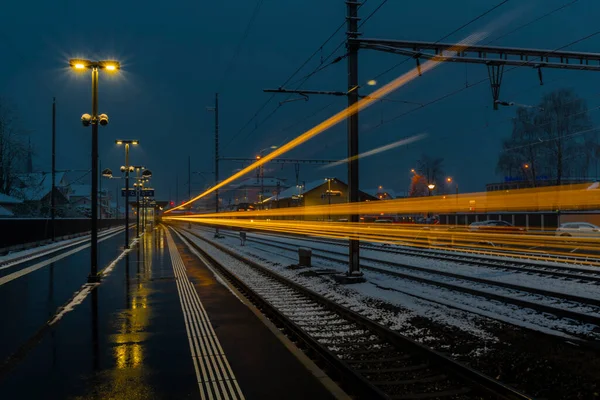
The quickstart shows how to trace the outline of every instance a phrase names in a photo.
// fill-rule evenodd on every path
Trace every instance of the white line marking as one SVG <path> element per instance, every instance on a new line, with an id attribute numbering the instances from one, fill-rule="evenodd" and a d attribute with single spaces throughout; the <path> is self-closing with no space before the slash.
<path id="1" fill-rule="evenodd" d="M 40 250 L 37 252 L 26 255 L 21 255 L 17 252 L 11 254 L 12 258 L 7 260 L 3 260 L 2 266 L 0 266 L 0 270 L 12 268 L 22 263 L 31 261 L 44 256 L 57 252 L 66 247 L 71 247 L 90 240 L 89 235 L 87 235 L 82 238 L 67 240 L 63 242 L 57 242 L 56 244 L 49 246 L 44 250 Z M 99 238 L 101 238 L 117 231 L 121 231 L 123 228 L 114 228 L 99 234 Z M 28 250 L 24 250 L 24 252 L 36 249 L 34 248 Z"/>
<path id="2" fill-rule="evenodd" d="M 226 400 L 243 400 L 244 398 L 208 316 L 203 306 L 197 291 L 187 275 L 185 266 L 170 232 L 168 228 L 165 231 L 173 269 L 176 279 L 176 284 L 184 318 L 192 358 L 194 363 L 201 396 L 204 400 L 206 394 L 209 399 Z M 200 364 L 200 370 L 196 367 Z M 177 231 L 174 232 L 181 237 Z"/>
<path id="3" fill-rule="evenodd" d="M 90 243 L 80 246 L 65 253 L 56 256 L 49 259 L 33 265 L 22 269 L 0 278 L 0 286 L 19 278 L 46 266 L 80 251 L 90 246 Z M 119 231 L 98 240 L 98 243 L 108 239 L 120 233 Z"/>

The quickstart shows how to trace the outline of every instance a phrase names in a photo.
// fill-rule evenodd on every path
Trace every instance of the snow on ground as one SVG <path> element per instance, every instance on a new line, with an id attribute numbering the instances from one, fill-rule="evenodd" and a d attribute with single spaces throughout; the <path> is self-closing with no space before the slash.
<path id="1" fill-rule="evenodd" d="M 411 310 L 407 315 L 395 317 L 385 323 L 392 323 L 395 329 L 403 332 L 411 327 L 406 322 L 416 315 L 422 316 L 460 329 L 476 336 L 488 334 L 480 329 L 481 324 L 477 315 L 546 333 L 573 339 L 577 336 L 594 337 L 600 338 L 600 333 L 594 332 L 596 326 L 563 319 L 544 313 L 439 287 L 369 271 L 364 271 L 367 282 L 350 286 L 336 285 L 328 278 L 310 278 L 299 274 L 315 269 L 293 270 L 284 268 L 298 259 L 287 250 L 277 249 L 251 242 L 246 242 L 246 246 L 240 246 L 239 239 L 228 236 L 218 242 L 246 256 L 250 256 L 264 265 L 297 282 L 312 288 L 316 284 L 314 290 L 329 297 L 340 295 L 335 301 L 344 301 L 348 298 L 358 298 L 356 305 L 364 307 L 369 298 Z M 505 296 L 517 296 L 521 299 L 536 302 L 544 301 L 555 307 L 559 305 L 542 296 L 531 295 L 491 286 L 463 282 L 463 286 L 471 288 L 477 285 Z M 322 260 L 318 260 L 319 268 L 330 268 L 343 273 L 347 269 L 338 263 Z M 202 230 L 195 230 L 208 240 L 212 240 L 212 234 Z M 440 281 L 453 280 L 453 284 L 459 282 L 451 278 L 435 277 Z M 383 265 L 377 268 L 394 270 L 394 268 Z M 581 305 L 578 310 L 568 308 L 572 311 L 587 311 Z M 220 251 L 214 249 L 219 255 L 224 256 Z"/>
<path id="2" fill-rule="evenodd" d="M 438 260 L 415 256 L 409 256 L 381 251 L 364 249 L 360 252 L 362 257 L 375 259 L 386 262 L 400 263 L 436 271 L 448 272 L 461 275 L 517 285 L 567 294 L 571 294 L 592 299 L 600 299 L 600 288 L 592 283 L 585 283 L 544 275 L 533 275 L 523 272 L 501 270 L 497 268 L 467 264 L 461 264 L 460 261 Z M 310 242 L 310 247 L 326 252 L 342 252 L 339 246 L 314 242 Z M 278 241 L 291 245 L 308 246 L 306 241 L 290 238 L 278 237 Z M 255 237 L 266 240 L 274 241 L 272 236 L 252 233 L 247 238 Z M 449 282 L 459 282 L 455 279 L 449 280 L 441 277 L 436 279 L 442 279 Z M 395 268 L 383 265 L 382 267 L 393 271 Z M 420 274 L 417 272 L 406 272 L 410 274 Z M 469 282 L 468 285 L 481 285 Z M 374 262 L 369 260 L 365 265 Z M 565 304 L 570 308 L 572 305 Z"/>
<path id="3" fill-rule="evenodd" d="M 84 235 L 76 238 L 73 238 L 35 247 L 25 250 L 12 252 L 4 256 L 0 256 L 0 270 L 11 267 L 23 261 L 27 261 L 47 255 L 62 249 L 66 246 L 82 243 L 89 240 L 89 235 Z M 106 230 L 99 233 L 99 237 L 108 235 L 123 228 L 121 227 L 117 227 Z"/>
<path id="4" fill-rule="evenodd" d="M 366 245 L 382 249 L 414 252 L 449 257 L 475 257 L 494 262 L 506 262 L 508 265 L 522 261 L 539 266 L 548 267 L 557 267 L 563 269 L 571 267 L 577 269 L 584 269 L 596 272 L 600 271 L 598 266 L 584 264 L 580 265 L 574 262 L 575 260 L 590 261 L 586 257 L 578 256 L 573 256 L 569 262 L 561 262 L 559 258 L 554 261 L 547 261 L 531 259 L 526 257 L 529 253 L 525 252 L 521 254 L 513 252 L 509 253 L 507 252 L 505 256 L 499 255 L 482 254 L 486 250 L 472 251 L 464 251 L 454 248 L 449 248 L 445 250 L 424 248 L 417 248 L 408 243 L 404 244 L 390 244 L 378 242 L 369 242 L 361 241 L 361 245 Z M 310 237 L 306 239 L 289 237 L 267 233 L 261 234 L 252 232 L 252 235 L 258 238 L 269 239 L 275 237 L 279 239 L 283 239 L 287 242 L 306 246 L 306 243 L 314 243 L 310 240 L 325 240 L 321 245 L 328 245 L 338 249 L 342 247 L 347 247 L 347 244 L 342 241 L 328 238 Z M 551 254 L 538 254 L 542 257 L 546 256 L 553 257 Z M 502 253 L 502 249 L 497 249 L 496 253 Z M 369 251 L 366 247 L 363 251 Z"/>
<path id="5" fill-rule="evenodd" d="M 242 253 L 249 249 L 259 258 L 259 263 L 332 300 L 364 315 L 369 318 L 400 332 L 420 342 L 430 342 L 435 340 L 435 335 L 430 334 L 427 330 L 415 327 L 410 321 L 417 316 L 424 316 L 442 324 L 459 329 L 483 342 L 493 342 L 497 340 L 495 336 L 481 327 L 483 324 L 479 316 L 409 296 L 399 293 L 394 293 L 390 297 L 390 291 L 379 289 L 371 282 L 348 286 L 338 285 L 327 277 L 317 277 L 303 275 L 312 269 L 292 270 L 285 268 L 290 262 L 289 258 L 265 253 L 259 250 L 248 246 L 242 247 L 232 239 L 219 239 L 219 243 L 225 245 L 229 248 Z M 192 237 L 191 238 L 213 257 L 242 279 L 246 278 L 243 271 L 249 268 L 232 257 Z M 378 306 L 377 302 L 385 302 L 404 310 L 399 312 Z M 339 268 L 339 265 L 323 265 L 323 267 Z M 212 240 L 212 234 L 204 234 L 207 239 Z"/>

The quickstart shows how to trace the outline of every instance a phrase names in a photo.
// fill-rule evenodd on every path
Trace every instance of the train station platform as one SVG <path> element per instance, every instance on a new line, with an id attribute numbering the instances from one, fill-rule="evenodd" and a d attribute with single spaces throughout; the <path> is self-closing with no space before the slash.
<path id="1" fill-rule="evenodd" d="M 49 324 L 37 330 L 17 352 L 12 351 L 0 367 L 0 392 L 3 398 L 92 399 L 322 399 L 347 398 L 341 390 L 243 297 L 221 279 L 169 228 L 158 226 L 141 237 L 130 250 L 123 250 L 105 270 L 100 284 L 84 284 L 66 304 L 50 313 L 51 306 L 45 305 Z M 5 288 L 0 285 L 0 297 Z"/>

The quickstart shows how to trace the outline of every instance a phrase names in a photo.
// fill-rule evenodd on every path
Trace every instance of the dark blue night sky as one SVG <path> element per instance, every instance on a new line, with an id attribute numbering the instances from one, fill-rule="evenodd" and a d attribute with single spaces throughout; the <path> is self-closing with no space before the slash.
<path id="1" fill-rule="evenodd" d="M 237 133 L 270 95 L 262 92 L 264 88 L 278 88 L 324 41 L 345 19 L 345 5 L 342 0 L 264 1 L 227 75 L 223 76 L 239 44 L 257 2 L 251 1 L 107 1 L 95 3 L 66 0 L 51 2 L 9 2 L 3 6 L 0 27 L 0 49 L 4 58 L 0 66 L 0 94 L 17 104 L 24 128 L 30 130 L 35 151 L 34 168 L 46 171 L 50 170 L 51 97 L 58 98 L 58 169 L 89 169 L 91 129 L 80 126 L 80 114 L 90 111 L 90 74 L 77 75 L 66 67 L 70 57 L 113 58 L 123 61 L 123 70 L 119 76 L 100 78 L 100 111 L 110 116 L 109 127 L 100 128 L 100 154 L 102 165 L 116 171 L 123 162 L 123 149 L 114 145 L 115 138 L 139 139 L 142 145 L 131 151 L 132 163 L 145 165 L 153 171 L 157 198 L 175 198 L 175 179 L 179 176 L 181 200 L 187 193 L 187 155 L 191 155 L 193 171 L 213 172 L 213 114 L 205 109 L 213 104 L 215 91 L 220 91 L 221 155 L 231 157 L 252 157 L 261 149 L 286 142 L 345 106 L 346 98 L 311 96 L 309 102 L 299 101 L 283 104 L 272 117 L 257 126 L 287 96 L 278 94 L 246 129 Z M 360 115 L 360 148 L 362 152 L 426 131 L 429 138 L 361 161 L 361 188 L 383 185 L 402 193 L 409 185 L 410 171 L 423 151 L 445 159 L 445 170 L 466 191 L 481 191 L 486 183 L 503 178 L 494 172 L 502 138 L 510 133 L 510 120 L 515 110 L 507 107 L 493 112 L 489 85 L 486 81 L 439 102 L 382 125 L 378 125 L 418 106 L 393 102 L 380 102 Z M 433 0 L 418 2 L 389 0 L 361 29 L 365 37 L 435 41 L 502 1 L 498 0 Z M 491 43 L 495 45 L 555 49 L 596 31 L 600 2 L 589 0 L 579 0 L 569 7 Z M 505 74 L 500 98 L 534 105 L 545 92 L 562 87 L 573 88 L 592 108 L 600 104 L 598 91 L 600 76 L 592 72 L 545 70 L 545 86 L 539 86 L 535 69 L 523 68 Z M 389 95 L 391 99 L 425 103 L 488 77 L 484 65 L 442 65 Z M 492 28 L 485 43 L 570 1 L 566 0 L 516 1 L 510 1 L 444 41 L 458 41 L 471 33 Z M 346 157 L 346 125 L 341 124 L 291 152 L 290 157 L 338 159 Z M 373 90 L 364 83 L 402 60 L 403 56 L 366 51 L 359 52 L 359 66 L 363 95 Z M 318 72 L 302 86 L 307 89 L 346 90 L 346 60 Z M 303 167 L 301 179 L 307 181 L 333 175 L 347 179 L 344 165 L 331 170 Z M 577 44 L 568 50 L 600 52 L 600 35 Z M 378 86 L 415 67 L 412 60 L 378 78 Z M 323 48 L 323 56 L 330 54 L 344 39 L 345 27 Z M 292 83 L 315 69 L 320 63 L 320 53 L 292 79 Z M 360 12 L 362 18 L 370 14 L 382 1 L 368 0 Z M 275 167 L 273 173 L 287 176 L 293 184 L 293 166 Z M 195 194 L 209 182 L 195 174 L 192 187 Z M 223 163 L 220 176 L 227 176 L 240 165 Z M 598 121 L 597 109 L 590 114 L 594 122 Z M 333 56 L 345 54 L 343 45 Z"/>

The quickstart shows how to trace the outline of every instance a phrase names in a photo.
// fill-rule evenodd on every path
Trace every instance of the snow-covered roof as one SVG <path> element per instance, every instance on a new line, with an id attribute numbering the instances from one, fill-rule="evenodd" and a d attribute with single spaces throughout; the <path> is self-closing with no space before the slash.
<path id="1" fill-rule="evenodd" d="M 386 193 L 387 193 L 388 197 L 395 198 L 396 198 L 396 195 L 394 190 L 382 188 L 381 189 L 377 188 L 375 189 L 368 189 L 364 190 L 364 192 L 378 199 L 379 195 L 382 195 Z"/>
<path id="2" fill-rule="evenodd" d="M 1 206 L 0 207 L 0 217 L 7 217 L 14 216 L 14 214 L 9 210 Z"/>
<path id="3" fill-rule="evenodd" d="M 15 197 L 0 193 L 0 204 L 18 204 L 23 202 L 24 201 L 20 199 Z"/>
<path id="4" fill-rule="evenodd" d="M 261 186 L 272 187 L 276 187 L 278 182 L 279 182 L 280 187 L 288 187 L 282 179 L 270 177 L 264 177 L 261 182 L 261 178 L 251 177 L 253 178 L 248 178 L 240 182 L 239 184 L 235 185 L 237 189 L 238 188 L 249 187 L 253 187 L 260 188 Z"/>
<path id="5" fill-rule="evenodd" d="M 51 192 L 52 186 L 52 173 L 35 172 L 37 173 L 20 174 L 16 177 L 21 183 L 23 187 L 19 188 L 15 188 L 15 195 L 17 195 L 25 200 L 33 201 L 37 201 L 42 199 Z M 65 172 L 57 172 L 55 180 L 57 184 L 62 181 Z"/>
<path id="6" fill-rule="evenodd" d="M 83 184 L 79 184 L 81 185 L 71 185 L 71 188 L 70 197 L 90 197 L 91 193 L 91 185 Z"/>
<path id="7" fill-rule="evenodd" d="M 291 198 L 300 194 L 303 194 L 313 190 L 327 183 L 324 179 L 320 179 L 305 184 L 304 188 L 302 190 L 294 186 L 287 189 L 279 193 L 279 196 L 273 196 L 265 200 L 265 202 L 274 200 L 279 199 L 279 200 L 284 199 Z"/>

